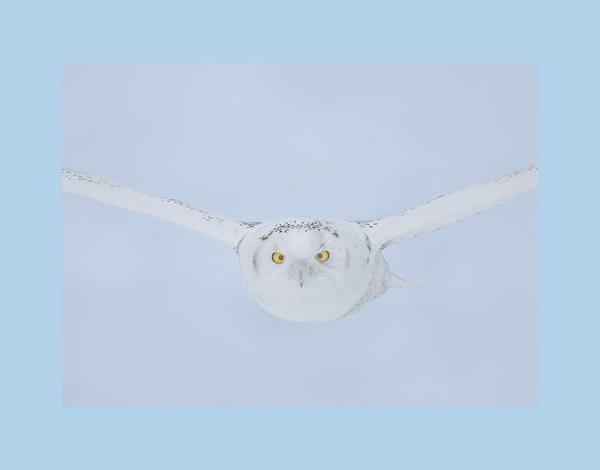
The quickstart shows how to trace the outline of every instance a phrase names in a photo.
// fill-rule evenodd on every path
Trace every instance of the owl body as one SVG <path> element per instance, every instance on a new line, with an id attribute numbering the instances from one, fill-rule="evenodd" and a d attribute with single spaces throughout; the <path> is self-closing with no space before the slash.
<path id="1" fill-rule="evenodd" d="M 357 311 L 391 287 L 407 288 L 415 286 L 399 278 L 390 271 L 382 253 L 387 246 L 446 226 L 494 207 L 537 186 L 537 167 L 532 167 L 494 180 L 442 196 L 415 208 L 372 221 L 360 222 L 305 217 L 291 218 L 265 223 L 252 223 L 236 221 L 173 199 L 155 196 L 68 169 L 63 169 L 62 176 L 63 189 L 117 207 L 145 214 L 188 228 L 226 243 L 238 253 L 243 276 L 249 292 L 266 311 L 279 318 L 299 322 L 320 322 L 333 320 Z"/>
<path id="2" fill-rule="evenodd" d="M 266 311 L 280 318 L 293 321 L 329 321 L 357 311 L 371 300 L 384 292 L 391 274 L 380 250 L 375 249 L 366 234 L 358 223 L 336 220 L 299 217 L 260 224 L 252 228 L 242 239 L 238 247 L 241 269 L 249 292 Z"/>

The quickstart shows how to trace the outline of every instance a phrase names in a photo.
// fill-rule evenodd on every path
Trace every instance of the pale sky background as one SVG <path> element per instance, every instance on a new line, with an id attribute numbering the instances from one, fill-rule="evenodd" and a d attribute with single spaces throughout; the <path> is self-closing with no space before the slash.
<path id="1" fill-rule="evenodd" d="M 274 318 L 260 309 L 245 290 L 235 253 L 228 246 L 182 228 L 72 195 L 63 195 L 63 364 L 64 400 L 67 405 L 170 406 L 258 405 L 531 406 L 537 401 L 537 196 L 532 192 L 467 221 L 388 248 L 385 253 L 393 272 L 424 287 L 420 290 L 392 290 L 356 314 L 328 324 L 297 324 Z M 64 68 L 64 165 L 107 180 L 176 199 L 240 220 L 263 220 L 300 215 L 363 219 L 388 215 L 425 202 L 433 197 L 533 165 L 537 160 L 537 69 L 531 65 L 313 65 L 297 64 L 77 65 Z"/>

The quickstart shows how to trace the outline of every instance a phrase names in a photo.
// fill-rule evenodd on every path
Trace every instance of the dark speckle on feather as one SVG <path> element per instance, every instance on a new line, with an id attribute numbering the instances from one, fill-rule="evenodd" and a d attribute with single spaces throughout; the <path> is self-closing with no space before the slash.
<path id="1" fill-rule="evenodd" d="M 327 231 L 333 234 L 334 236 L 339 237 L 339 235 L 327 224 L 321 221 L 312 219 L 314 220 L 309 220 L 299 221 L 295 220 L 277 223 L 268 233 L 260 237 L 260 240 L 265 241 L 274 233 L 285 234 L 292 230 L 297 231 L 302 231 L 306 233 L 313 231 Z"/>
<path id="2" fill-rule="evenodd" d="M 356 223 L 362 228 L 368 228 L 370 229 L 375 227 L 378 225 L 378 221 L 376 220 L 360 220 L 358 221 L 354 221 L 354 223 Z"/>
<path id="3" fill-rule="evenodd" d="M 242 227 L 251 228 L 256 226 L 260 224 L 260 222 L 241 222 L 239 223 L 240 227 Z"/>

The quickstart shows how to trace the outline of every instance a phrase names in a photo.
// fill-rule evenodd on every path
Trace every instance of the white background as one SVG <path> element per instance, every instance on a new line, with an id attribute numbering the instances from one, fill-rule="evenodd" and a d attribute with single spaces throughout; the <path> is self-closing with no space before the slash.
<path id="1" fill-rule="evenodd" d="M 537 235 L 536 194 L 531 193 L 454 226 L 388 248 L 385 253 L 393 271 L 424 289 L 390 291 L 357 314 L 329 324 L 294 324 L 272 317 L 261 310 L 245 291 L 235 254 L 230 248 L 188 230 L 71 195 L 64 195 L 63 298 L 64 400 L 69 405 L 196 406 L 229 405 L 533 405 L 537 396 Z M 197 65 L 68 65 L 64 77 L 64 165 L 118 183 L 181 200 L 240 220 L 263 220 L 296 215 L 329 216 L 354 219 L 379 217 L 410 208 L 437 196 L 532 165 L 537 159 L 537 69 L 528 65 Z"/>

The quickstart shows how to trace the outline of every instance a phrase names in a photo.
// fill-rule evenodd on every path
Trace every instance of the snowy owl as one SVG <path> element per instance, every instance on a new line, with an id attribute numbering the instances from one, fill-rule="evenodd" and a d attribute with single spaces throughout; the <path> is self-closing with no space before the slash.
<path id="1" fill-rule="evenodd" d="M 64 191 L 79 194 L 104 203 L 153 216 L 191 229 L 229 244 L 239 256 L 241 271 L 249 292 L 266 311 L 282 319 L 300 322 L 321 322 L 334 320 L 357 311 L 391 287 L 409 288 L 414 286 L 391 272 L 382 252 L 390 244 L 438 229 L 495 206 L 537 186 L 537 167 L 532 167 L 492 181 L 439 197 L 419 207 L 377 220 L 359 221 L 347 221 L 328 218 L 296 217 L 268 222 L 239 222 L 199 209 L 177 200 L 153 196 L 124 186 L 109 183 L 69 169 L 62 169 L 62 186 Z"/>

